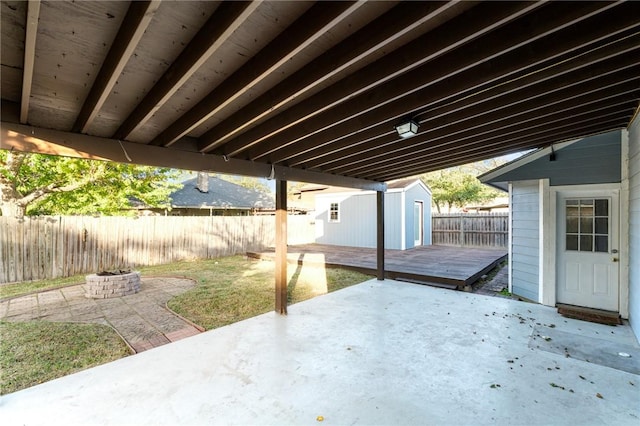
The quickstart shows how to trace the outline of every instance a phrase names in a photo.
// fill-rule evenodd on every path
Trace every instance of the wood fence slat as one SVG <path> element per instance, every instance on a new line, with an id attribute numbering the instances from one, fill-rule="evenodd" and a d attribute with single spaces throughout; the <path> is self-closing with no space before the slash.
<path id="1" fill-rule="evenodd" d="M 273 245 L 275 230 L 275 220 L 273 216 L 223 217 L 168 217 L 156 216 L 135 218 L 121 217 L 102 217 L 57 216 L 53 217 L 27 217 L 19 219 L 0 216 L 0 283 L 62 277 L 120 268 L 124 269 L 138 266 L 160 264 L 190 259 L 218 257 L 241 253 L 251 250 L 260 250 Z M 292 216 L 290 242 L 301 243 L 310 243 L 314 241 L 313 219 L 308 216 Z"/>
<path id="2" fill-rule="evenodd" d="M 508 243 L 508 213 L 471 214 L 461 213 L 455 213 L 451 214 L 432 214 L 432 243 L 438 245 L 449 245 L 479 247 L 487 247 L 506 248 Z"/>
<path id="3" fill-rule="evenodd" d="M 102 217 L 58 216 L 54 217 L 26 217 L 21 219 L 0 217 L 0 283 L 62 277 L 111 269 L 170 263 L 182 260 L 201 258 L 214 258 L 272 247 L 275 240 L 275 221 L 273 216 L 249 216 L 245 217 L 217 216 L 189 217 L 155 216 L 135 218 L 121 217 Z M 483 247 L 506 247 L 508 240 L 508 214 L 446 214 L 440 215 L 434 214 L 432 220 L 432 243 L 442 245 L 467 245 Z M 314 217 L 293 215 L 288 218 L 288 244 L 301 244 L 315 242 Z M 463 218 L 465 227 L 461 227 Z"/>

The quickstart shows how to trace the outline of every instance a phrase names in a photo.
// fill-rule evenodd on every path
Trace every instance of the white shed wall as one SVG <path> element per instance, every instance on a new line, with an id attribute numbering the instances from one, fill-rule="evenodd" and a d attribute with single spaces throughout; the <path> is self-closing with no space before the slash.
<path id="1" fill-rule="evenodd" d="M 535 181 L 513 182 L 510 202 L 512 210 L 511 215 L 512 242 L 510 263 L 513 293 L 534 301 L 538 301 L 539 281 L 539 232 L 540 228 L 539 213 L 540 209 L 539 182 Z"/>
<path id="2" fill-rule="evenodd" d="M 352 193 L 335 193 L 316 197 L 316 242 L 323 244 L 373 248 L 377 247 L 376 234 L 376 193 L 370 193 L 356 194 Z M 385 194 L 385 248 L 392 249 L 401 249 L 401 196 L 399 192 Z M 329 222 L 329 210 L 331 203 L 339 203 L 340 222 Z"/>
<path id="3" fill-rule="evenodd" d="M 629 128 L 628 139 L 629 137 L 629 320 L 637 339 L 640 341 L 640 116 L 637 115 Z"/>
<path id="4" fill-rule="evenodd" d="M 407 219 L 402 217 L 402 210 L 401 208 L 402 198 L 401 192 L 385 193 L 385 248 L 390 249 L 405 249 L 402 246 L 402 221 Z M 374 223 L 374 237 L 375 235 L 375 221 Z M 375 195 L 372 196 L 375 201 Z"/>

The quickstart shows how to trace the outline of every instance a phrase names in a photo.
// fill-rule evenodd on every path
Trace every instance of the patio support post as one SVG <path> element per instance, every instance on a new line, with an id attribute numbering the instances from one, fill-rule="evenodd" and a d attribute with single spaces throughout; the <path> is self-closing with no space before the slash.
<path id="1" fill-rule="evenodd" d="M 287 315 L 287 181 L 283 180 L 276 180 L 276 234 L 275 239 L 276 249 L 275 272 L 275 311 L 283 315 Z"/>
<path id="2" fill-rule="evenodd" d="M 385 273 L 384 270 L 384 191 L 377 191 L 377 262 L 377 280 L 384 280 Z"/>

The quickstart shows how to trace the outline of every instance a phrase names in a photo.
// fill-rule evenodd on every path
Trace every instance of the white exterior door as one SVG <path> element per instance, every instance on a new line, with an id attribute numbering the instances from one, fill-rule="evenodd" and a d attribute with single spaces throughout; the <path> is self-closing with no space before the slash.
<path id="1" fill-rule="evenodd" d="M 423 230 L 424 226 L 423 219 L 424 218 L 423 213 L 423 203 L 418 201 L 414 202 L 414 247 L 423 245 Z"/>
<path id="2" fill-rule="evenodd" d="M 566 191 L 558 193 L 557 207 L 558 211 L 557 260 L 557 303 L 588 307 L 617 312 L 619 311 L 619 198 L 617 192 L 595 192 L 591 193 Z"/>

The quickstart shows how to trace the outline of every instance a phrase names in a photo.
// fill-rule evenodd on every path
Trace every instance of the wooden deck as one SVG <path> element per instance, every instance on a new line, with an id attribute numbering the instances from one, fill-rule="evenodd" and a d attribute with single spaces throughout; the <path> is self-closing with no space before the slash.
<path id="1" fill-rule="evenodd" d="M 503 250 L 441 246 L 421 246 L 408 250 L 385 250 L 385 276 L 389 278 L 453 288 L 460 288 L 473 283 L 507 256 L 507 252 Z M 376 249 L 313 244 L 288 246 L 288 262 L 296 264 L 323 264 L 329 267 L 344 267 L 375 275 L 376 269 Z M 246 253 L 250 257 L 264 259 L 273 259 L 276 253 L 272 249 L 261 253 L 252 252 Z"/>

